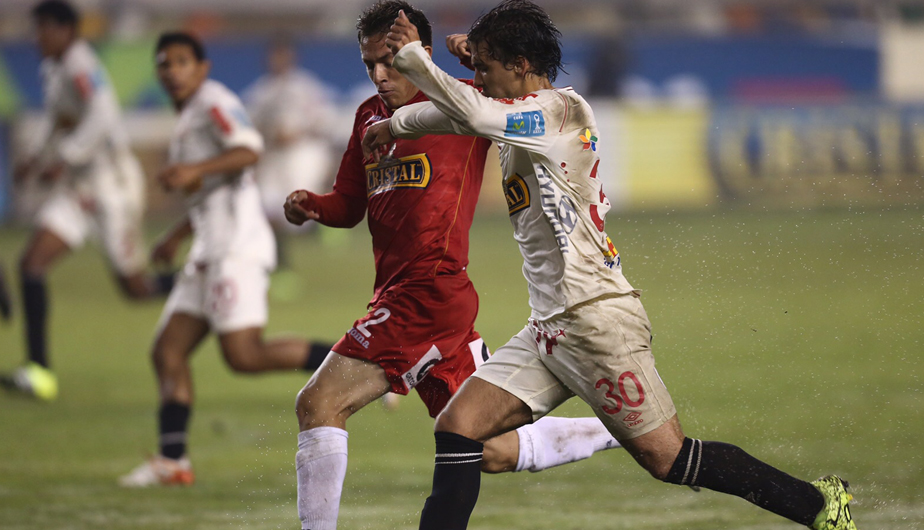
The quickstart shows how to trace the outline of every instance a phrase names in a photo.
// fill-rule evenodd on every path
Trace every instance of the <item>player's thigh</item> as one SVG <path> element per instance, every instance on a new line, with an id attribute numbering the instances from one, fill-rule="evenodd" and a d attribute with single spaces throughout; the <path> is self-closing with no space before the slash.
<path id="1" fill-rule="evenodd" d="M 29 258 L 28 266 L 41 267 L 49 265 L 58 257 L 70 251 L 81 247 L 90 233 L 90 217 L 76 193 L 66 189 L 58 189 L 41 206 L 35 218 L 36 231 L 33 243 L 28 244 L 22 265 L 27 265 L 25 258 Z"/>
<path id="2" fill-rule="evenodd" d="M 574 395 L 544 363 L 547 354 L 541 344 L 536 340 L 535 329 L 528 325 L 514 336 L 475 371 L 472 378 L 483 380 L 513 396 L 523 403 L 531 412 L 531 421 L 537 420 Z"/>
<path id="3" fill-rule="evenodd" d="M 25 275 L 38 276 L 44 275 L 49 267 L 55 262 L 71 252 L 71 248 L 67 242 L 55 233 L 45 228 L 38 228 L 24 250 L 20 260 L 20 269 Z"/>
<path id="4" fill-rule="evenodd" d="M 184 363 L 209 332 L 209 324 L 204 318 L 181 312 L 172 312 L 168 317 L 156 337 L 152 353 L 153 362 L 158 371 L 174 369 L 178 363 Z"/>
<path id="5" fill-rule="evenodd" d="M 304 430 L 318 426 L 328 425 L 332 422 L 341 422 L 354 413 L 391 390 L 391 385 L 383 368 L 373 362 L 347 357 L 331 351 L 298 395 L 297 408 L 300 424 Z"/>
<path id="6" fill-rule="evenodd" d="M 218 340 L 221 352 L 228 365 L 238 372 L 258 372 L 263 365 L 259 358 L 262 352 L 263 342 L 263 327 L 250 327 L 218 334 Z"/>
<path id="7" fill-rule="evenodd" d="M 684 436 L 676 413 L 672 418 L 655 429 L 637 437 L 621 441 L 620 443 L 638 463 L 655 477 L 662 480 L 666 477 L 682 447 Z"/>
<path id="8" fill-rule="evenodd" d="M 509 392 L 482 379 L 473 376 L 465 382 L 437 418 L 435 428 L 436 432 L 450 432 L 483 442 L 519 427 L 532 421 L 532 410 L 520 399 Z"/>
<path id="9" fill-rule="evenodd" d="M 562 332 L 544 363 L 576 394 L 589 404 L 607 428 L 620 442 L 639 437 L 657 429 L 677 414 L 671 397 L 656 369 L 650 341 L 651 335 L 650 324 L 639 299 L 629 294 L 597 300 L 574 308 L 560 318 L 539 325 L 544 333 Z"/>

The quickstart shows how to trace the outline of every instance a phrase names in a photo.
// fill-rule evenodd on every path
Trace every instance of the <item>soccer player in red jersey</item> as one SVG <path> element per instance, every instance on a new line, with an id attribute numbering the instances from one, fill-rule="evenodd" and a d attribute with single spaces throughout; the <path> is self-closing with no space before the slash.
<path id="1" fill-rule="evenodd" d="M 356 113 L 352 137 L 344 154 L 332 193 L 320 195 L 301 190 L 290 194 L 285 205 L 287 219 L 297 225 L 312 220 L 334 227 L 354 227 L 368 214 L 376 268 L 374 294 L 368 310 L 341 339 L 298 396 L 299 448 L 296 458 L 298 482 L 298 507 L 303 529 L 328 530 L 335 529 L 347 460 L 346 421 L 352 414 L 389 391 L 405 395 L 414 387 L 434 418 L 466 379 L 490 354 L 474 327 L 478 306 L 477 294 L 467 274 L 469 233 L 483 175 L 489 140 L 453 135 L 430 135 L 395 143 L 380 164 L 362 155 L 361 141 L 368 126 L 391 116 L 398 107 L 427 100 L 417 88 L 391 67 L 392 55 L 385 43 L 385 34 L 402 8 L 419 29 L 427 49 L 431 50 L 432 32 L 424 14 L 402 1 L 386 0 L 366 9 L 357 26 L 362 59 L 379 94 L 362 103 Z M 535 471 L 588 457 L 594 452 L 619 446 L 596 418 L 547 418 L 487 442 L 483 471 L 491 472 L 528 470 Z"/>

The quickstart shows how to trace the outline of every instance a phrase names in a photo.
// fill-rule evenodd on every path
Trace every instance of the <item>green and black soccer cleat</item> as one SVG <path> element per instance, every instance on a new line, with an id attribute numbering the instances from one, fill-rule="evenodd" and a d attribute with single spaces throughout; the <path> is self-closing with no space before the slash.
<path id="1" fill-rule="evenodd" d="M 849 504 L 853 497 L 847 490 L 849 483 L 834 475 L 829 475 L 810 483 L 821 492 L 825 499 L 825 505 L 810 528 L 814 530 L 858 530 L 852 519 Z"/>

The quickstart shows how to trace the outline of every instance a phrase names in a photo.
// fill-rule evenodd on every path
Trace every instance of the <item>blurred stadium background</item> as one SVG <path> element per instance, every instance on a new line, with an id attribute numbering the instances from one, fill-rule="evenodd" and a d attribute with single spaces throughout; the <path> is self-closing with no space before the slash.
<path id="1" fill-rule="evenodd" d="M 841 472 L 856 485 L 855 516 L 861 529 L 924 529 L 924 320 L 924 60 L 924 0 L 539 0 L 563 31 L 567 74 L 558 81 L 587 96 L 596 110 L 607 193 L 614 205 L 607 227 L 622 252 L 629 281 L 642 288 L 655 328 L 659 369 L 671 387 L 686 428 L 693 436 L 737 442 L 770 462 L 804 476 Z M 306 375 L 230 376 L 211 345 L 196 360 L 199 405 L 193 419 L 191 449 L 200 482 L 191 489 L 132 493 L 117 490 L 114 478 L 127 471 L 154 442 L 154 384 L 146 354 L 160 305 L 126 306 L 112 289 L 99 254 L 83 250 L 53 273 L 52 350 L 63 385 L 59 401 L 44 405 L 0 395 L 0 528 L 297 528 L 293 462 L 296 426 L 291 404 Z M 215 77 L 240 94 L 264 71 L 266 50 L 281 34 L 296 40 L 301 62 L 328 85 L 340 119 L 328 125 L 331 150 L 343 149 L 357 103 L 373 93 L 358 55 L 353 23 L 369 0 L 74 0 L 83 13 L 83 33 L 97 48 L 119 93 L 134 148 L 151 176 L 163 162 L 174 116 L 154 78 L 152 48 L 158 32 L 182 26 L 204 37 Z M 794 527 L 732 498 L 674 490 L 651 481 L 623 455 L 608 455 L 539 475 L 487 477 L 472 527 L 558 529 L 780 529 Z M 341 516 L 341 528 L 412 528 L 429 488 L 432 457 L 430 423 L 416 399 L 406 399 L 397 414 L 369 409 L 351 421 L 351 459 Z M 1 0 L 0 5 L 0 263 L 13 270 L 42 189 L 13 189 L 10 169 L 42 106 L 37 52 L 32 42 L 31 0 Z M 297 242 L 294 261 L 305 282 L 298 297 L 274 299 L 269 329 L 336 339 L 359 314 L 370 294 L 373 274 L 368 239 L 361 226 L 344 239 L 316 238 Z M 491 158 L 472 240 L 472 275 L 483 301 L 479 329 L 494 348 L 518 330 L 528 313 L 518 254 L 509 236 L 495 161 Z M 434 22 L 435 60 L 457 76 L 468 75 L 446 52 L 439 37 L 464 30 L 495 0 L 416 0 Z M 9 369 L 22 359 L 19 316 L 0 330 L 0 368 Z M 148 210 L 152 237 L 182 205 L 151 185 Z M 586 414 L 581 405 L 570 403 L 565 413 Z"/>

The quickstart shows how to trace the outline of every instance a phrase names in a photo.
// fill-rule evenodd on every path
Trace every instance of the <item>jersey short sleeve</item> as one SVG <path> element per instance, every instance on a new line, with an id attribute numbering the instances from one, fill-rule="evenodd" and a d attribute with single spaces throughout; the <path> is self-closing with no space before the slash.
<path id="1" fill-rule="evenodd" d="M 222 146 L 226 150 L 238 147 L 248 148 L 258 153 L 263 151 L 263 138 L 252 123 L 243 106 L 237 98 L 232 99 L 220 97 L 208 102 L 206 111 L 208 115 L 212 132 Z"/>

